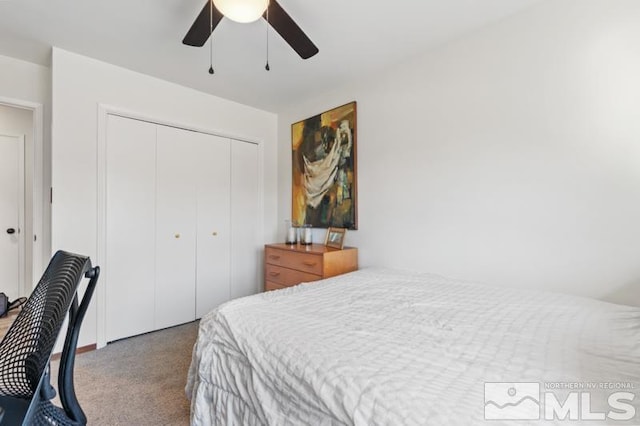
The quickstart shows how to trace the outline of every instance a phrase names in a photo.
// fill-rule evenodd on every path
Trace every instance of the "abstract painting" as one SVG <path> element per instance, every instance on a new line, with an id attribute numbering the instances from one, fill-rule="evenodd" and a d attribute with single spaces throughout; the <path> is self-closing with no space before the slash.
<path id="1" fill-rule="evenodd" d="M 337 227 L 357 230 L 357 172 L 356 149 L 356 102 L 352 102 L 293 124 L 292 133 L 292 220 L 299 225 L 307 224 L 319 228 Z"/>

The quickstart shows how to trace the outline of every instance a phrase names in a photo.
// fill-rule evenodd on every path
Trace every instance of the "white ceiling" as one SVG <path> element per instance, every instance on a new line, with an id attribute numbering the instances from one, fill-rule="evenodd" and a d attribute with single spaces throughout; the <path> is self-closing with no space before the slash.
<path id="1" fill-rule="evenodd" d="M 295 102 L 368 75 L 429 48 L 441 44 L 514 13 L 539 0 L 395 0 L 386 2 L 373 0 L 277 0 L 320 49 L 319 54 L 304 62 L 274 31 L 270 32 L 270 72 L 265 71 L 266 24 L 264 20 L 249 24 L 237 24 L 224 18 L 213 34 L 215 76 L 209 76 L 209 43 L 201 49 L 182 45 L 181 41 L 206 0 L 0 0 L 0 54 L 46 65 L 50 62 L 50 47 L 55 46 L 262 109 L 277 112 Z"/>

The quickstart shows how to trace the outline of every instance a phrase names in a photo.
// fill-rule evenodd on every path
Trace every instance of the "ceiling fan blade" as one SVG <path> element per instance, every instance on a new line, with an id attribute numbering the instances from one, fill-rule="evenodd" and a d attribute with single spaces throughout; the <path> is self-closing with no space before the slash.
<path id="1" fill-rule="evenodd" d="M 211 0 L 208 0 L 205 4 L 201 12 L 197 17 L 183 40 L 183 44 L 191 46 L 200 47 L 204 45 L 210 36 L 211 32 L 211 16 L 210 16 L 212 4 Z M 212 19 L 213 29 L 215 29 L 223 16 L 214 6 Z"/>
<path id="2" fill-rule="evenodd" d="M 316 54 L 320 51 L 288 14 L 279 4 L 276 0 L 270 0 L 268 8 L 268 20 L 270 24 L 282 37 L 303 59 L 308 59 Z M 262 16 L 266 19 L 267 13 Z"/>

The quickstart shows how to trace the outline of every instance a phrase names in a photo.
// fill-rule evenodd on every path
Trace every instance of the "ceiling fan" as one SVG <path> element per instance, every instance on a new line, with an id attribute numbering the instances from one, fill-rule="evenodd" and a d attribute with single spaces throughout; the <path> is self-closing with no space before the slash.
<path id="1" fill-rule="evenodd" d="M 237 22 L 253 22 L 263 16 L 273 28 L 299 55 L 303 59 L 308 59 L 320 51 L 276 0 L 208 0 L 190 28 L 183 40 L 183 44 L 191 46 L 201 47 L 205 44 L 220 21 L 224 16 Z"/>

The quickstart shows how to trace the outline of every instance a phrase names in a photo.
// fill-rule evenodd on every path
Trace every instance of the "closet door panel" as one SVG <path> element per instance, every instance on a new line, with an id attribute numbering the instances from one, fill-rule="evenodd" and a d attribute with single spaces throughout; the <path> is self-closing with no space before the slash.
<path id="1" fill-rule="evenodd" d="M 164 126 L 157 126 L 156 184 L 156 264 L 155 327 L 158 329 L 195 320 L 196 214 L 196 196 L 194 159 L 198 156 L 194 139 L 196 133 Z"/>
<path id="2" fill-rule="evenodd" d="M 231 216 L 232 220 L 231 255 L 231 297 L 236 298 L 260 292 L 260 286 L 258 272 L 261 249 L 260 244 L 258 221 L 261 213 L 259 196 L 258 163 L 258 148 L 256 144 L 237 141 L 232 141 L 231 148 Z"/>
<path id="3" fill-rule="evenodd" d="M 145 122 L 109 115 L 107 119 L 106 166 L 106 282 L 106 324 L 107 342 L 154 330 L 155 264 L 155 167 L 156 126 Z"/>
<path id="4" fill-rule="evenodd" d="M 230 300 L 230 140 L 212 135 L 198 134 L 195 161 L 197 197 L 197 245 L 196 278 L 196 317 L 199 318 L 219 305 Z"/>

